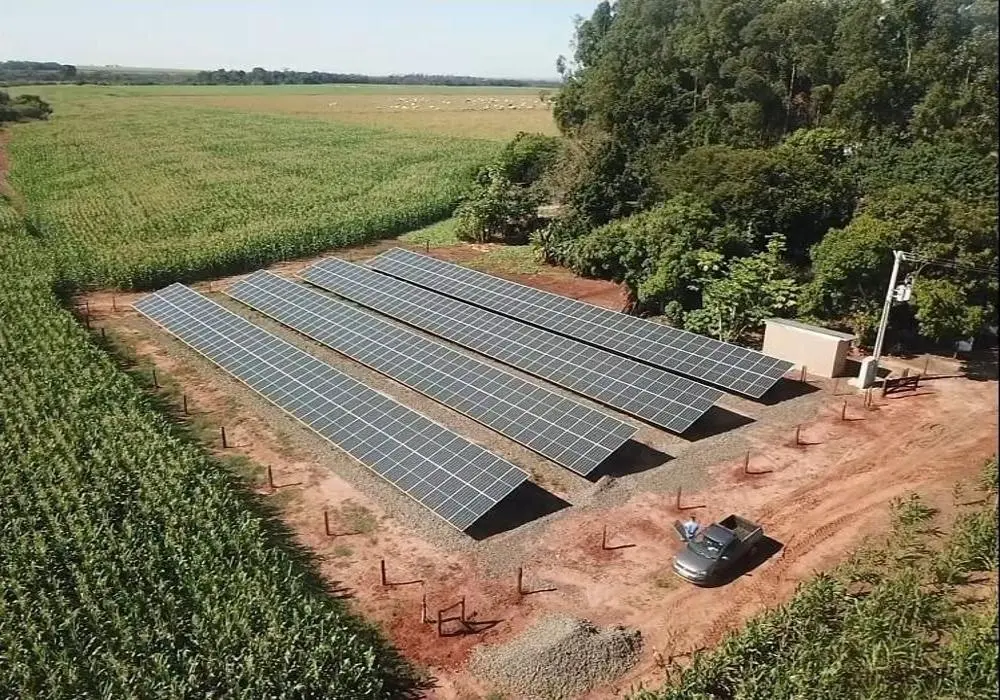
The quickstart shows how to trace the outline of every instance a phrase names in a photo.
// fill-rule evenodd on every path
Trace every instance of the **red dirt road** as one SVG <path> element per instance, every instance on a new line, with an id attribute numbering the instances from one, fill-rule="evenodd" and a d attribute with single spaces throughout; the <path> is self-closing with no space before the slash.
<path id="1" fill-rule="evenodd" d="M 800 582 L 844 559 L 865 537 L 885 530 L 890 500 L 916 490 L 945 511 L 956 508 L 951 491 L 956 481 L 976 475 L 983 461 L 997 450 L 997 383 L 953 377 L 926 381 L 918 392 L 881 398 L 877 410 L 865 410 L 859 396 L 836 397 L 824 383 L 819 414 L 802 427 L 803 446 L 793 445 L 793 425 L 769 425 L 748 434 L 752 453 L 751 470 L 770 473 L 745 476 L 741 459 L 708 467 L 709 486 L 698 493 L 683 493 L 683 506 L 704 505 L 695 512 L 703 523 L 736 512 L 762 523 L 767 534 L 784 546 L 751 572 L 720 589 L 698 589 L 672 576 L 669 561 L 679 545 L 673 532 L 674 494 L 640 490 L 618 507 L 572 506 L 526 532 L 516 531 L 499 536 L 501 543 L 513 542 L 508 573 L 485 569 L 473 548 L 453 549 L 427 538 L 402 519 L 389 516 L 377 502 L 332 469 L 342 457 L 316 454 L 290 443 L 280 423 L 267 418 L 214 369 L 177 354 L 131 312 L 112 313 L 108 293 L 88 297 L 96 325 L 107 324 L 184 387 L 195 409 L 225 423 L 238 449 L 259 464 L 272 464 L 278 485 L 291 483 L 272 497 L 300 541 L 317 554 L 321 575 L 352 594 L 352 606 L 381 625 L 395 645 L 437 680 L 427 697 L 445 700 L 480 698 L 490 691 L 464 669 L 473 647 L 509 640 L 549 612 L 565 612 L 603 625 L 622 624 L 642 630 L 644 647 L 640 662 L 624 679 L 589 693 L 587 700 L 615 697 L 637 685 L 656 686 L 665 680 L 659 661 L 713 645 L 757 612 L 786 600 Z M 470 614 L 498 624 L 479 634 L 441 638 L 419 618 L 421 597 L 426 594 L 430 613 L 465 596 Z M 351 524 L 341 519 L 345 505 L 365 507 L 376 523 L 371 533 L 348 537 L 326 537 L 321 512 L 330 507 L 335 530 Z M 384 588 L 379 585 L 378 559 L 386 558 L 390 581 L 423 580 L 420 584 Z M 519 598 L 514 589 L 514 569 L 522 564 L 527 588 L 555 588 Z M 600 549 L 601 529 L 606 524 L 610 545 L 635 545 L 609 551 Z M 848 422 L 839 420 L 844 399 L 848 400 Z M 131 299 L 117 296 L 120 309 Z M 614 286 L 598 283 L 608 295 Z"/>

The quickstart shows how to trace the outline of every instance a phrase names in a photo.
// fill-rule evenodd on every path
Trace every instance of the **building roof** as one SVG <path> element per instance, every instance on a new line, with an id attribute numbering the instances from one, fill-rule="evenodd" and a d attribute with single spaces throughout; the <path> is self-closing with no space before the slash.
<path id="1" fill-rule="evenodd" d="M 844 333 L 821 327 L 807 324 L 790 319 L 772 318 L 765 321 L 766 324 L 776 324 L 833 338 L 840 340 L 852 340 L 857 339 L 855 335 Z"/>

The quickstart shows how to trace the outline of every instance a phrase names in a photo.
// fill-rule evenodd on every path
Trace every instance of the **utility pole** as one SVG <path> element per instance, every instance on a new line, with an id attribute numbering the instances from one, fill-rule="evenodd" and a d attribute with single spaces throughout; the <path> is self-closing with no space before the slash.
<path id="1" fill-rule="evenodd" d="M 878 365 L 881 355 L 890 312 L 895 295 L 899 270 L 901 262 L 906 259 L 906 253 L 897 249 L 894 253 L 894 261 L 879 325 L 876 338 L 873 354 L 869 361 L 863 362 L 859 379 L 859 387 L 866 388 L 872 386 L 878 378 Z"/>
<path id="2" fill-rule="evenodd" d="M 896 285 L 901 262 L 906 259 L 906 254 L 902 251 L 894 251 L 894 263 L 881 316 L 873 353 L 873 357 L 875 361 L 876 374 L 877 372 L 879 358 L 880 359 L 892 303 L 896 294 Z"/>
<path id="3" fill-rule="evenodd" d="M 952 269 L 962 269 L 992 275 L 997 275 L 997 269 L 987 269 L 950 261 L 931 259 L 903 251 L 896 250 L 894 254 L 894 262 L 875 342 L 872 356 L 863 360 L 858 379 L 851 381 L 861 388 L 867 388 L 873 385 L 878 377 L 878 364 L 882 353 L 886 330 L 893 301 L 906 302 L 910 297 L 910 275 L 901 287 L 897 287 L 900 264 L 904 261 L 919 263 L 918 273 L 925 266 L 930 265 Z"/>

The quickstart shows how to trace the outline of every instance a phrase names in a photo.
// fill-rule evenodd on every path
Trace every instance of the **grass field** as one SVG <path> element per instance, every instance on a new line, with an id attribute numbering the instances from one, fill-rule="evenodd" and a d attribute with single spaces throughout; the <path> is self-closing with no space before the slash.
<path id="1" fill-rule="evenodd" d="M 295 116 L 330 122 L 391 129 L 417 134 L 433 134 L 455 138 L 508 140 L 520 131 L 557 134 L 550 107 L 539 97 L 544 93 L 552 93 L 549 89 L 523 88 L 347 85 L 289 86 L 69 86 L 47 87 L 43 92 L 57 104 L 65 100 L 102 103 L 112 96 L 118 103 L 131 102 L 149 103 L 189 108 L 216 108 L 245 113 Z"/>
<path id="2" fill-rule="evenodd" d="M 487 139 L 455 138 L 291 116 L 177 103 L 190 88 L 119 88 L 63 86 L 38 89 L 56 108 L 51 122 L 16 125 L 9 146 L 10 182 L 26 209 L 31 228 L 52 253 L 63 276 L 87 285 L 143 288 L 255 268 L 271 262 L 413 230 L 448 217 L 474 172 L 498 146 Z M 245 95 L 233 88 L 204 91 L 205 100 L 302 98 L 297 91 L 273 88 L 275 98 L 251 87 Z M 504 116 L 513 125 L 519 118 L 510 113 Z"/>

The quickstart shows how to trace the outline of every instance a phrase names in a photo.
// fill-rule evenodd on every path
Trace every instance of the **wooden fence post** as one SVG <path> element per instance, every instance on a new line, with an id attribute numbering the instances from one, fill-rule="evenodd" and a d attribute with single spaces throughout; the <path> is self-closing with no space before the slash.
<path id="1" fill-rule="evenodd" d="M 678 487 L 676 493 L 675 502 L 675 506 L 678 511 L 681 510 L 681 505 L 682 487 Z"/>
<path id="2" fill-rule="evenodd" d="M 437 636 L 439 637 L 443 636 L 442 631 L 442 611 L 439 609 L 437 612 Z"/>
<path id="3" fill-rule="evenodd" d="M 846 414 L 848 402 L 845 400 L 843 403 L 842 407 L 841 416 L 841 421 L 846 421 Z"/>
<path id="4" fill-rule="evenodd" d="M 267 465 L 267 472 L 269 487 L 273 490 L 277 490 L 273 479 L 273 471 L 271 465 Z"/>
<path id="5" fill-rule="evenodd" d="M 112 308 L 113 312 L 117 312 L 116 299 L 114 294 L 112 294 L 111 297 Z"/>
<path id="6" fill-rule="evenodd" d="M 749 470 L 750 452 L 751 451 L 747 450 L 744 457 L 743 468 L 743 474 L 749 474 Z"/>
<path id="7" fill-rule="evenodd" d="M 384 587 L 388 585 L 387 582 L 386 571 L 385 560 L 384 558 L 380 560 L 380 573 L 381 585 Z"/>
<path id="8" fill-rule="evenodd" d="M 604 525 L 602 531 L 601 549 L 606 550 L 607 527 L 608 526 Z"/>
<path id="9" fill-rule="evenodd" d="M 804 364 L 801 369 L 800 382 L 806 383 L 807 379 L 807 368 Z"/>
<path id="10" fill-rule="evenodd" d="M 325 507 L 323 511 L 324 519 L 324 530 L 327 537 L 332 536 L 330 529 L 329 519 L 329 515 L 328 511 Z"/>
<path id="11" fill-rule="evenodd" d="M 161 388 L 159 384 L 155 367 L 152 370 L 152 376 L 154 387 L 154 388 L 158 389 Z"/>
<path id="12" fill-rule="evenodd" d="M 800 424 L 796 426 L 795 433 L 795 442 L 796 446 L 801 445 L 800 435 L 801 429 L 801 424 Z"/>
<path id="13" fill-rule="evenodd" d="M 223 448 L 228 448 L 229 446 L 227 440 L 226 430 L 224 426 L 220 426 L 220 430 Z"/>
<path id="14" fill-rule="evenodd" d="M 185 392 L 182 396 L 183 411 L 184 415 L 189 415 L 188 398 Z"/>
<path id="15" fill-rule="evenodd" d="M 518 567 L 516 580 L 517 582 L 517 592 L 519 597 L 523 595 L 523 567 Z"/>
<path id="16" fill-rule="evenodd" d="M 428 621 L 427 614 L 427 600 L 426 593 L 422 594 L 421 611 L 421 623 L 425 625 Z"/>

